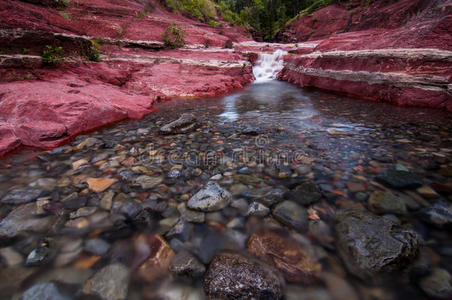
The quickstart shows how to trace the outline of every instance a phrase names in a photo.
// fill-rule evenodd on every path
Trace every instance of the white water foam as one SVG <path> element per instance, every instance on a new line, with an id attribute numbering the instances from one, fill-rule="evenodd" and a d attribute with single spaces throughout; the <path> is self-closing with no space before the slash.
<path id="1" fill-rule="evenodd" d="M 283 57 L 287 54 L 287 51 L 282 50 L 278 49 L 273 54 L 263 53 L 259 54 L 259 57 L 253 69 L 253 73 L 255 78 L 256 78 L 254 82 L 257 83 L 265 82 L 273 80 L 277 78 L 279 72 L 283 69 L 284 65 Z"/>

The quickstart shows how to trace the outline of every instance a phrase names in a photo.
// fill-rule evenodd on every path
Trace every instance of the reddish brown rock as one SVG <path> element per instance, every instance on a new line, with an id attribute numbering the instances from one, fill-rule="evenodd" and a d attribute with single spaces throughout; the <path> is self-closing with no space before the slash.
<path id="1" fill-rule="evenodd" d="M 321 265 L 309 257 L 297 242 L 276 232 L 270 231 L 253 234 L 248 241 L 247 250 L 254 255 L 263 260 L 276 266 L 289 282 L 296 282 L 306 284 L 312 284 L 318 281 L 321 271 Z"/>
<path id="2" fill-rule="evenodd" d="M 250 41 L 243 28 L 220 21 L 223 28 L 212 27 L 167 10 L 157 1 L 137 2 L 128 0 L 114 3 L 104 0 L 85 1 L 82 5 L 73 3 L 63 10 L 67 18 L 63 17 L 58 10 L 34 0 L 26 2 L 6 0 L 0 3 L 0 41 L 2 53 L 0 60 L 0 156 L 22 145 L 44 148 L 52 148 L 67 142 L 76 135 L 80 134 L 127 119 L 139 119 L 151 112 L 154 101 L 178 97 L 211 97 L 226 94 L 241 88 L 253 79 L 251 66 L 246 57 L 229 49 L 220 49 L 226 41 L 239 42 Z M 171 23 L 176 23 L 186 31 L 187 48 L 173 50 L 164 50 L 162 34 Z M 42 66 L 41 55 L 47 45 L 62 46 L 64 61 L 54 66 Z M 100 43 L 101 63 L 87 62 L 91 45 L 91 38 Z M 150 11 L 142 17 L 137 17 L 145 11 Z"/>
<path id="3" fill-rule="evenodd" d="M 452 111 L 452 98 L 450 91 L 452 68 L 451 60 L 452 54 L 452 35 L 448 32 L 452 25 L 452 1 L 422 1 L 400 0 L 391 2 L 381 1 L 374 1 L 369 7 L 361 6 L 347 10 L 345 6 L 331 5 L 292 22 L 282 34 L 291 41 L 317 40 L 314 47 L 302 47 L 303 51 L 295 51 L 298 55 L 286 56 L 286 66 L 280 74 L 279 78 L 302 87 L 314 87 L 349 96 L 379 102 L 388 102 L 395 105 L 441 108 Z"/>
<path id="4" fill-rule="evenodd" d="M 150 237 L 141 236 L 138 238 L 145 239 L 150 251 L 148 256 L 145 260 L 137 269 L 137 276 L 141 279 L 147 282 L 151 282 L 163 276 L 168 273 L 168 269 L 173 258 L 175 254 L 164 238 L 159 235 L 154 235 Z"/>
<path id="5" fill-rule="evenodd" d="M 91 190 L 97 193 L 103 192 L 104 191 L 110 187 L 110 186 L 116 182 L 117 182 L 117 179 L 111 178 L 88 178 L 87 181 L 90 191 Z"/>

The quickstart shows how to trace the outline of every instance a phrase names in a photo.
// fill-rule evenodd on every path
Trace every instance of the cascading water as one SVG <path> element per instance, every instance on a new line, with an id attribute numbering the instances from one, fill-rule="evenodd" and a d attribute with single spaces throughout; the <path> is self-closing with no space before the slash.
<path id="1" fill-rule="evenodd" d="M 278 74 L 284 67 L 283 61 L 283 57 L 288 53 L 285 51 L 278 49 L 274 53 L 270 54 L 266 53 L 261 53 L 253 69 L 253 73 L 255 77 L 255 83 L 259 83 L 268 81 L 276 79 Z"/>

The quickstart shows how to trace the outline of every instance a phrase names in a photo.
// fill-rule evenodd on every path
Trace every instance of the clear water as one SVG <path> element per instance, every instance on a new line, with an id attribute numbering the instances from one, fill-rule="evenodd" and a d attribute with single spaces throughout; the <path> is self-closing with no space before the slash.
<path id="1" fill-rule="evenodd" d="M 0 199 L 12 191 L 38 187 L 43 190 L 40 200 L 58 204 L 74 192 L 85 201 L 63 209 L 51 229 L 34 233 L 25 231 L 11 239 L 0 238 L 1 247 L 10 247 L 23 259 L 13 267 L 2 257 L 0 293 L 4 299 L 17 295 L 39 282 L 56 282 L 60 291 L 79 299 L 87 299 L 81 292 L 88 277 L 101 268 L 114 262 L 122 262 L 132 274 L 128 288 L 128 299 L 203 299 L 202 278 L 186 280 L 165 272 L 150 283 L 137 277 L 136 263 L 144 260 L 139 241 L 144 236 L 160 233 L 176 250 L 184 246 L 207 265 L 213 256 L 224 249 L 245 250 L 246 239 L 254 232 L 272 224 L 288 229 L 268 215 L 264 217 L 247 216 L 238 208 L 230 207 L 218 213 L 206 214 L 206 223 L 192 224 L 187 241 L 181 243 L 165 236 L 169 228 L 160 221 L 179 217 L 177 206 L 199 190 L 213 175 L 222 174 L 219 184 L 234 194 L 234 201 L 252 202 L 241 195 L 240 189 L 255 190 L 262 187 L 285 188 L 297 178 L 309 179 L 322 188 L 323 200 L 308 207 L 326 222 L 328 229 L 322 235 L 331 235 L 332 241 L 325 243 L 319 234 L 290 232 L 322 264 L 323 272 L 334 275 L 337 280 L 326 277 L 318 284 L 311 286 L 288 284 L 285 289 L 287 299 L 343 299 L 341 295 L 355 296 L 361 299 L 428 299 L 415 281 L 410 281 L 402 269 L 394 273 L 389 281 L 377 286 L 358 279 L 348 272 L 335 250 L 333 231 L 335 211 L 347 205 L 368 205 L 347 187 L 349 182 L 362 183 L 366 195 L 383 188 L 375 182 L 376 170 L 402 166 L 417 174 L 428 184 L 435 182 L 450 183 L 452 179 L 444 171 L 451 168 L 452 134 L 452 114 L 437 110 L 395 107 L 386 104 L 366 102 L 321 92 L 300 89 L 284 82 L 270 81 L 252 84 L 236 94 L 216 99 L 181 99 L 158 104 L 158 111 L 139 121 L 130 121 L 78 138 L 72 144 L 49 151 L 24 149 L 0 161 Z M 414 210 L 399 220 L 419 231 L 425 241 L 424 252 L 429 256 L 431 265 L 452 271 L 452 241 L 450 231 L 435 228 L 419 220 Z M 199 128 L 191 134 L 163 136 L 158 133 L 159 127 L 185 112 L 193 112 L 199 120 Z M 87 190 L 87 177 L 111 177 L 119 180 L 104 192 L 98 193 Z M 52 251 L 47 259 L 33 267 L 25 266 L 27 255 L 44 244 Z M 69 226 L 70 215 L 80 207 L 97 207 L 77 228 Z M 161 184 L 151 188 L 144 188 L 132 182 L 143 173 L 143 167 L 153 177 L 161 178 Z M 87 240 L 97 238 L 109 243 L 109 250 L 99 256 L 87 250 Z M 145 227 L 136 225 L 133 209 L 149 211 L 152 219 Z M 410 197 L 421 206 L 430 204 L 435 199 L 426 199 L 415 191 L 401 191 L 403 195 Z M 101 207 L 101 199 L 110 191 L 114 191 L 113 207 L 109 210 Z M 248 167 L 247 175 L 251 182 L 245 183 L 234 177 L 243 167 Z M 90 136 L 96 138 L 96 144 L 79 150 L 75 147 Z M 4 217 L 19 205 L 1 204 L 0 219 Z M 180 177 L 168 178 L 173 165 L 181 165 Z M 231 232 L 227 225 L 236 218 L 245 224 Z M 88 162 L 77 169 L 73 169 L 73 163 L 84 159 Z M 52 215 L 52 211 L 41 211 L 35 216 L 42 218 Z M 255 128 L 258 135 L 248 135 L 249 128 Z M 442 194 L 439 198 L 447 201 L 452 196 Z M 51 184 L 42 183 L 42 178 L 50 178 Z M 439 168 L 430 169 L 433 163 Z"/>

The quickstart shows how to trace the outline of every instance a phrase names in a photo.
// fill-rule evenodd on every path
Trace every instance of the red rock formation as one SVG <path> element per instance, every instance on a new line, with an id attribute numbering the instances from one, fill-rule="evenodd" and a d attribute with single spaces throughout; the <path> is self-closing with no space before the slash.
<path id="1" fill-rule="evenodd" d="M 368 8 L 356 7 L 352 20 L 344 27 L 344 18 L 338 16 L 343 15 L 345 9 L 337 6 L 331 6 L 318 11 L 312 15 L 294 22 L 289 28 L 299 28 L 300 32 L 296 32 L 296 39 L 306 39 L 305 29 L 302 25 L 316 16 L 325 18 L 317 22 L 328 23 L 319 36 L 326 39 L 316 41 L 316 46 L 309 51 L 294 51 L 300 55 L 287 55 L 286 66 L 280 75 L 280 79 L 305 87 L 315 87 L 350 96 L 374 101 L 387 102 L 397 105 L 441 108 L 452 111 L 452 35 L 450 29 L 452 25 L 452 0 L 434 1 L 411 1 L 403 0 L 398 2 L 376 1 Z M 337 18 L 328 17 L 334 10 Z M 348 30 L 357 30 L 352 32 L 338 33 Z"/>
<path id="2" fill-rule="evenodd" d="M 71 1 L 70 7 L 59 10 L 48 6 L 53 1 L 30 0 L 26 2 L 6 0 L 0 2 L 0 106 L 0 156 L 22 145 L 49 148 L 61 145 L 76 135 L 126 119 L 138 119 L 152 111 L 152 103 L 157 100 L 183 96 L 194 97 L 210 97 L 225 94 L 242 87 L 253 79 L 251 65 L 245 57 L 231 49 L 221 49 L 226 41 L 241 42 L 250 40 L 242 28 L 231 26 L 224 22 L 220 27 L 215 28 L 185 17 L 169 12 L 154 1 L 115 1 L 97 0 Z M 161 34 L 172 23 L 176 23 L 187 32 L 187 47 L 177 50 L 164 50 Z M 41 54 L 46 45 L 62 46 L 67 61 L 54 67 L 42 66 Z M 92 39 L 97 40 L 102 37 L 101 62 L 97 63 L 81 59 L 90 49 Z"/>

